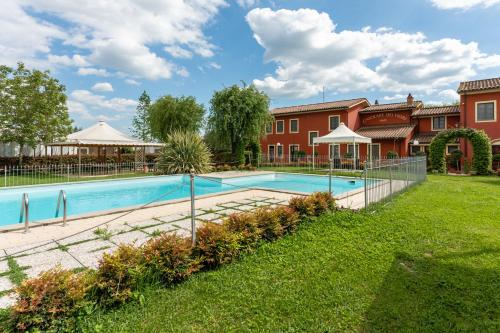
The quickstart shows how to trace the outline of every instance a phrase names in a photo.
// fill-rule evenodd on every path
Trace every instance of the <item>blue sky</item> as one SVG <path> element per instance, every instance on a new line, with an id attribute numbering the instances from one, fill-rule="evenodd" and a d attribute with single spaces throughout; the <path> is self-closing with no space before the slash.
<path id="1" fill-rule="evenodd" d="M 403 99 L 409 92 L 428 103 L 453 102 L 457 97 L 455 91 L 459 81 L 500 76 L 500 0 L 389 0 L 381 1 L 321 0 L 308 1 L 226 0 L 88 1 L 84 3 L 61 0 L 3 0 L 0 16 L 0 63 L 10 65 L 23 60 L 28 66 L 50 70 L 67 88 L 70 115 L 78 126 L 88 126 L 101 119 L 124 131 L 129 128 L 138 96 L 145 90 L 155 99 L 163 95 L 193 95 L 207 107 L 213 91 L 241 81 L 255 84 L 270 95 L 273 107 L 322 101 L 323 86 L 326 100 L 366 97 L 371 101 L 396 102 Z"/>

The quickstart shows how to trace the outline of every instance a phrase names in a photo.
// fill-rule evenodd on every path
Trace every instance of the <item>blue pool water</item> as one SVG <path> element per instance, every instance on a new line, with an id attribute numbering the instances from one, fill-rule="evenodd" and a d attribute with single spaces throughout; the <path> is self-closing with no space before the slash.
<path id="1" fill-rule="evenodd" d="M 40 221 L 56 217 L 56 207 L 58 195 L 61 189 L 67 192 L 68 216 L 76 215 L 145 204 L 154 201 L 161 201 L 190 197 L 189 176 L 175 175 L 122 180 L 100 181 L 71 184 L 61 184 L 0 190 L 0 226 L 10 225 L 19 223 L 20 211 L 22 194 L 26 192 L 29 196 L 30 221 Z M 228 191 L 248 187 L 266 188 L 280 190 L 296 191 L 310 193 L 318 191 L 328 191 L 328 177 L 293 174 L 269 174 L 254 176 L 229 178 L 221 180 L 207 179 L 197 177 L 195 181 L 196 195 L 201 195 Z M 362 180 L 357 180 L 353 182 L 348 179 L 334 177 L 332 181 L 333 190 L 336 195 L 359 188 L 364 185 Z"/>

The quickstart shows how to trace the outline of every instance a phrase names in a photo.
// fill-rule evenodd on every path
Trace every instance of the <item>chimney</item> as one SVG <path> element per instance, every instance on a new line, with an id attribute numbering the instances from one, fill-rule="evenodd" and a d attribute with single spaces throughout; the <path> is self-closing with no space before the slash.
<path id="1" fill-rule="evenodd" d="M 379 103 L 377 99 L 376 99 L 374 103 L 375 105 L 379 105 Z"/>
<path id="2" fill-rule="evenodd" d="M 407 106 L 413 106 L 414 99 L 412 95 L 411 94 L 410 92 L 407 98 Z"/>

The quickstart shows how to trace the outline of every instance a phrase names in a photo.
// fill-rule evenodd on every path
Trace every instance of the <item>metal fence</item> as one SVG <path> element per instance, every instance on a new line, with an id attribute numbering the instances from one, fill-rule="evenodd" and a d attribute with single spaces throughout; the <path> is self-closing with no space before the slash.
<path id="1" fill-rule="evenodd" d="M 360 172 L 364 169 L 364 165 L 367 158 L 366 156 L 360 156 L 356 158 L 346 157 L 333 157 L 333 159 L 326 155 L 317 155 L 313 157 L 312 155 L 289 155 L 273 156 L 263 154 L 258 162 L 258 167 L 261 169 L 269 169 L 278 171 L 281 169 L 284 171 L 295 171 L 299 172 L 304 171 L 309 172 L 314 171 L 320 173 L 328 171 L 332 162 L 333 171 L 352 172 Z"/>
<path id="2" fill-rule="evenodd" d="M 128 162 L 124 163 L 102 163 L 80 164 L 35 165 L 31 166 L 26 166 L 0 167 L 0 175 L 2 178 L 0 181 L 0 187 L 7 187 L 59 183 L 63 183 L 90 180 L 95 180 L 101 178 L 108 178 L 131 177 L 141 175 L 152 175 L 158 171 L 156 163 L 136 162 Z"/>
<path id="3" fill-rule="evenodd" d="M 410 157 L 406 158 L 385 160 L 379 160 L 367 163 L 362 175 L 364 182 L 364 206 L 366 210 L 372 204 L 392 199 L 395 194 L 426 180 L 427 171 L 426 166 L 426 157 Z"/>

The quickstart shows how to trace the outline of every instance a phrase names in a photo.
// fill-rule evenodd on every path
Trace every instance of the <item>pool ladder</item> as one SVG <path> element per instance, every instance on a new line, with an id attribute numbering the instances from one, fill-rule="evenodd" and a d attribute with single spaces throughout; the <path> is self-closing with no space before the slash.
<path id="1" fill-rule="evenodd" d="M 28 193 L 23 193 L 21 206 L 19 223 L 22 223 L 24 219 L 24 233 L 29 233 L 29 198 Z M 61 200 L 63 204 L 63 226 L 66 226 L 67 222 L 67 196 L 65 190 L 60 190 L 57 204 L 55 217 L 58 217 L 61 204 Z"/>
<path id="2" fill-rule="evenodd" d="M 24 233 L 28 233 L 29 231 L 29 200 L 28 193 L 23 193 L 20 214 L 20 218 L 19 223 L 22 223 L 24 218 Z"/>
<path id="3" fill-rule="evenodd" d="M 55 216 L 58 217 L 60 209 L 61 201 L 63 202 L 63 226 L 66 226 L 67 216 L 67 196 L 65 191 L 64 190 L 60 190 L 57 203 L 56 212 Z"/>

